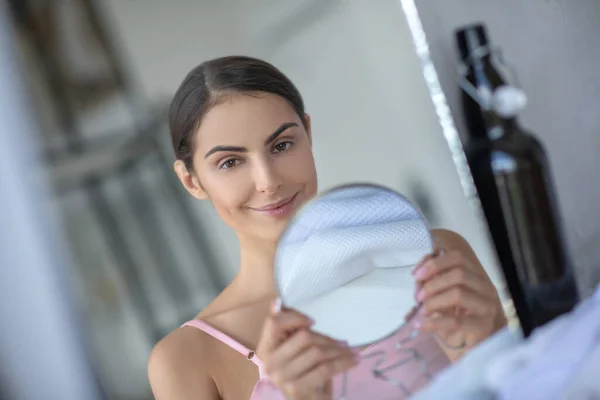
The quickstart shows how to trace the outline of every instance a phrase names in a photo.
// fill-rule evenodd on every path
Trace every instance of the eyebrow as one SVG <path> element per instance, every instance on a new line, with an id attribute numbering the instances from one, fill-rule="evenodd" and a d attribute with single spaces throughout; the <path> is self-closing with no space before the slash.
<path id="1" fill-rule="evenodd" d="M 215 153 L 220 152 L 239 152 L 243 153 L 248 152 L 248 148 L 238 146 L 234 146 L 218 145 L 209 150 L 205 155 L 205 159 Z M 299 125 L 294 122 L 289 122 L 283 124 L 277 129 L 265 140 L 264 144 L 265 146 L 271 143 L 277 139 L 280 135 L 288 129 L 292 127 L 296 127 Z"/>

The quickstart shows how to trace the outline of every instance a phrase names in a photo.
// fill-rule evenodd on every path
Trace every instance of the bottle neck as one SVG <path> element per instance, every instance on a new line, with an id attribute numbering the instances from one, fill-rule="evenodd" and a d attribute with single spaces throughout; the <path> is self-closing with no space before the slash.
<path id="1" fill-rule="evenodd" d="M 506 139 L 511 138 L 519 134 L 521 131 L 519 127 L 518 121 L 516 117 L 506 118 L 497 117 L 498 125 L 488 131 L 488 138 L 493 141 L 493 140 Z"/>
<path id="2" fill-rule="evenodd" d="M 518 121 L 517 117 L 511 117 L 509 118 L 501 119 L 503 127 L 507 129 L 513 130 L 517 128 L 518 128 Z"/>
<path id="3" fill-rule="evenodd" d="M 467 79 L 476 87 L 483 85 L 494 89 L 505 84 L 504 80 L 497 70 L 490 56 L 483 57 L 472 60 L 468 68 Z"/>
<path id="4" fill-rule="evenodd" d="M 487 67 L 485 66 L 492 67 L 493 65 L 491 55 L 487 54 L 486 55 L 479 57 L 474 57 L 470 60 L 470 64 L 474 66 L 475 67 L 476 66 Z"/>
<path id="5" fill-rule="evenodd" d="M 471 139 L 481 139 L 494 141 L 503 138 L 509 138 L 520 132 L 518 116 L 510 117 L 503 117 L 499 115 L 491 108 L 485 109 L 481 107 L 482 106 L 473 102 L 471 103 L 477 108 L 477 112 L 479 116 L 474 118 L 480 118 L 482 125 L 477 125 L 472 129 L 470 131 Z"/>
<path id="6" fill-rule="evenodd" d="M 456 42 L 460 56 L 465 62 L 470 63 L 476 58 L 481 59 L 490 54 L 487 52 L 482 52 L 481 49 L 490 47 L 487 32 L 485 26 L 481 23 L 474 23 L 462 27 L 455 32 Z"/>

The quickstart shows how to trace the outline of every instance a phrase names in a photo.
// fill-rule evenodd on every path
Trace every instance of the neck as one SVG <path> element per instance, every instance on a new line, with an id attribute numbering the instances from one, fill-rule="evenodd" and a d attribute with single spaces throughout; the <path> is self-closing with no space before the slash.
<path id="1" fill-rule="evenodd" d="M 231 285 L 235 287 L 237 293 L 241 296 L 245 297 L 247 301 L 254 301 L 268 297 L 275 297 L 277 293 L 274 278 L 274 260 L 277 242 L 251 237 L 238 236 L 240 244 L 240 268 Z"/>

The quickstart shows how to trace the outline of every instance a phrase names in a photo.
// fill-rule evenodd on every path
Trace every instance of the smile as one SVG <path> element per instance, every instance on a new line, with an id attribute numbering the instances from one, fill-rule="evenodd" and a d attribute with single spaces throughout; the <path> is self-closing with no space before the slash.
<path id="1" fill-rule="evenodd" d="M 286 198 L 279 201 L 260 208 L 250 208 L 254 211 L 264 215 L 281 217 L 282 216 L 286 216 L 293 211 L 294 207 L 295 200 L 298 194 L 297 192 L 295 195 Z"/>

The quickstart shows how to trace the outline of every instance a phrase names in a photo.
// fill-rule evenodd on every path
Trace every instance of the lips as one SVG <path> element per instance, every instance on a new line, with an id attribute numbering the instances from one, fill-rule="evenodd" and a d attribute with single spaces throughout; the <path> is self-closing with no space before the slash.
<path id="1" fill-rule="evenodd" d="M 294 194 L 294 195 L 283 199 L 279 201 L 260 208 L 253 208 L 257 211 L 270 211 L 275 210 L 291 202 L 295 198 L 297 194 Z"/>

